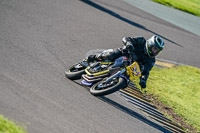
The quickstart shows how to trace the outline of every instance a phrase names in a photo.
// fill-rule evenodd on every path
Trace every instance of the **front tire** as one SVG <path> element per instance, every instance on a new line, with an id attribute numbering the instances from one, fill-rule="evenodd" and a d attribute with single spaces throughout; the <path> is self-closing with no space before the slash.
<path id="1" fill-rule="evenodd" d="M 75 80 L 80 79 L 83 73 L 84 75 L 85 73 L 85 68 L 87 68 L 79 64 L 76 64 L 72 66 L 66 71 L 65 70 L 65 75 L 68 79 Z"/>
<path id="2" fill-rule="evenodd" d="M 120 89 L 124 88 L 126 84 L 126 80 L 124 78 L 118 77 L 120 78 L 114 79 L 109 83 L 108 84 L 107 86 L 105 83 L 105 81 L 101 81 L 93 85 L 90 89 L 90 93 L 95 96 L 101 96 L 110 94 Z M 113 81 L 116 80 L 118 81 Z"/>

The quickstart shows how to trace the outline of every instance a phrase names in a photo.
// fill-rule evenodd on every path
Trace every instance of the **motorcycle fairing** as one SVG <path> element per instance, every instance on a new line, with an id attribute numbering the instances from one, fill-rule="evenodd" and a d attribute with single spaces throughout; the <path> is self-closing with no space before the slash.
<path id="1" fill-rule="evenodd" d="M 88 66 L 85 70 L 86 74 L 90 75 L 91 76 L 96 76 L 104 74 L 109 72 L 109 70 L 106 70 L 95 73 L 90 72 L 89 70 L 91 66 Z M 108 65 L 114 63 L 112 62 L 100 62 L 101 65 Z"/>
<path id="2" fill-rule="evenodd" d="M 117 67 L 124 67 L 124 65 L 129 65 L 129 62 L 127 57 L 126 56 L 122 56 L 118 58 L 117 58 L 112 66 L 111 65 L 112 68 Z"/>
<path id="3" fill-rule="evenodd" d="M 125 68 L 127 69 L 127 74 L 130 75 L 130 80 L 132 81 L 137 78 L 141 76 L 141 73 L 140 68 L 137 62 L 134 62 L 133 64 Z"/>
<path id="4" fill-rule="evenodd" d="M 82 80 L 81 83 L 82 84 L 87 86 L 91 86 L 95 83 L 91 82 L 87 82 L 86 80 Z"/>

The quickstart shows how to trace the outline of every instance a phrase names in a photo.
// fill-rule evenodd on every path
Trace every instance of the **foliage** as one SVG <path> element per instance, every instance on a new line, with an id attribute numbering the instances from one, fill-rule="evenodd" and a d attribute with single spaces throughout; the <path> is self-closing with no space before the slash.
<path id="1" fill-rule="evenodd" d="M 1 114 L 0 117 L 0 133 L 25 133 L 25 130 L 21 127 L 17 125 L 13 122 L 9 120 L 6 118 L 4 118 Z"/>
<path id="2" fill-rule="evenodd" d="M 152 95 L 158 96 L 159 100 L 168 105 L 179 115 L 183 117 L 188 124 L 192 125 L 198 129 L 199 131 L 200 129 L 200 98 L 199 100 L 200 92 L 200 69 L 194 67 L 186 66 L 177 66 L 177 67 L 161 69 L 162 68 L 156 68 L 156 67 L 152 69 L 147 85 L 148 88 L 146 89 L 147 93 L 154 94 Z"/>
<path id="3" fill-rule="evenodd" d="M 178 9 L 192 14 L 198 16 L 200 16 L 200 1 L 198 0 L 153 0 L 153 1 L 163 4 L 167 6 L 173 7 Z"/>

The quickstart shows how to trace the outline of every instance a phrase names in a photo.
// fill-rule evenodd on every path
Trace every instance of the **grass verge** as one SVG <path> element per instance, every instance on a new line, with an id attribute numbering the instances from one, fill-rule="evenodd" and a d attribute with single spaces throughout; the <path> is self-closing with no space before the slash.
<path id="1" fill-rule="evenodd" d="M 6 118 L 4 118 L 1 114 L 0 117 L 0 133 L 26 133 L 26 131 L 21 127 L 17 125 L 13 122 L 9 120 Z"/>
<path id="2" fill-rule="evenodd" d="M 152 0 L 155 2 L 159 2 L 157 3 L 163 4 L 167 6 L 173 7 L 178 9 L 192 14 L 198 16 L 200 16 L 200 0 Z"/>
<path id="3" fill-rule="evenodd" d="M 146 92 L 148 93 L 146 94 L 152 94 L 157 97 L 159 98 L 157 99 L 170 107 L 180 116 L 185 120 L 185 122 L 194 127 L 198 130 L 200 131 L 200 98 L 199 100 L 200 92 L 200 69 L 194 67 L 186 66 L 175 66 L 177 67 L 167 68 L 160 68 L 154 67 L 151 72 L 150 76 L 148 80 Z"/>

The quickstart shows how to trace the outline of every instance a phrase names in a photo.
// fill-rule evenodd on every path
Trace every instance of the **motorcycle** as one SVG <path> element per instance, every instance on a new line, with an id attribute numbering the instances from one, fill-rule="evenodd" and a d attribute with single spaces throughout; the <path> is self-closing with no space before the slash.
<path id="1" fill-rule="evenodd" d="M 80 62 L 73 65 L 66 71 L 65 72 L 65 76 L 70 79 L 73 80 L 81 79 L 82 78 L 81 84 L 90 87 L 90 92 L 92 95 L 99 96 L 107 95 L 119 90 L 119 89 L 126 88 L 130 82 L 137 78 L 141 77 L 141 71 L 138 62 L 134 61 L 132 64 L 131 58 L 129 58 L 125 56 L 122 56 L 118 58 L 113 62 L 109 61 L 110 60 L 104 61 L 100 61 L 94 62 L 89 64 L 85 61 Z"/>

